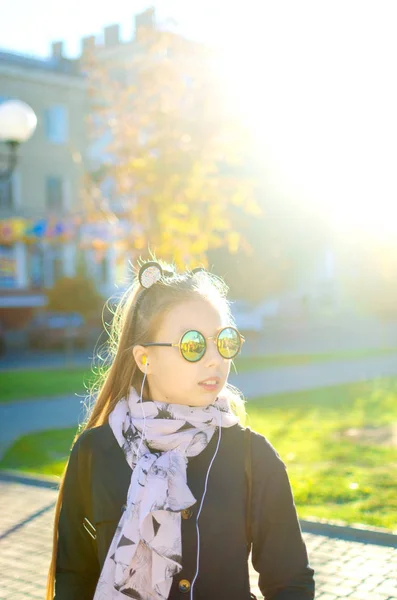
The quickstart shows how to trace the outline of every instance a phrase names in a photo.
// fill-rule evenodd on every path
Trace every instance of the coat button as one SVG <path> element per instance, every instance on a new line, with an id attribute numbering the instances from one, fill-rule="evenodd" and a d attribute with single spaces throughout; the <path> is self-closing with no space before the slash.
<path id="1" fill-rule="evenodd" d="M 193 514 L 193 510 L 191 508 L 187 508 L 187 509 L 182 510 L 182 518 L 186 520 L 190 518 L 191 518 L 192 514 Z"/>
<path id="2" fill-rule="evenodd" d="M 189 581 L 185 579 L 181 579 L 179 583 L 179 589 L 182 593 L 186 593 L 189 592 L 191 585 Z"/>

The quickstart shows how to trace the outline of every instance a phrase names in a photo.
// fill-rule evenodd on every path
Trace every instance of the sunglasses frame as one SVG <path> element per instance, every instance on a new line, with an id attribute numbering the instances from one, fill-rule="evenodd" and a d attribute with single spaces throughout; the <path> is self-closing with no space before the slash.
<path id="1" fill-rule="evenodd" d="M 164 343 L 156 342 L 140 344 L 144 347 L 154 346 L 167 347 L 175 347 L 179 348 L 180 354 L 184 360 L 190 363 L 197 363 L 204 357 L 207 350 L 207 340 L 213 340 L 216 345 L 218 352 L 223 359 L 228 360 L 233 360 L 240 352 L 245 341 L 245 337 L 240 333 L 236 327 L 231 326 L 227 326 L 220 329 L 216 336 L 210 336 L 206 338 L 200 331 L 192 329 L 185 331 L 180 338 L 179 343 Z M 186 358 L 183 354 L 181 348 L 182 340 L 186 334 L 193 331 L 199 333 L 203 338 L 205 342 L 205 350 L 203 354 L 198 360 L 192 361 Z M 240 339 L 240 346 L 238 351 L 233 357 L 229 358 L 223 356 L 219 351 L 218 344 L 218 340 L 221 333 L 227 329 L 231 329 L 235 331 L 238 335 Z"/>

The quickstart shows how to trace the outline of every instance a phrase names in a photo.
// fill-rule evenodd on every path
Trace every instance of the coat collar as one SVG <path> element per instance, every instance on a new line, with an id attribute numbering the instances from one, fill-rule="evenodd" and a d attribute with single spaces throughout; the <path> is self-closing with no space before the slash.
<path id="1" fill-rule="evenodd" d="M 98 432 L 98 442 L 101 447 L 106 450 L 110 449 L 113 446 L 118 446 L 116 439 L 110 426 L 108 422 L 107 422 L 97 428 Z"/>

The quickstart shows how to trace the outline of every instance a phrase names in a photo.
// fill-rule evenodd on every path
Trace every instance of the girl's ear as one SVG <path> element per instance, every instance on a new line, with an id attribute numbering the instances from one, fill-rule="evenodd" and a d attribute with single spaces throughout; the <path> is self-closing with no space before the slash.
<path id="1" fill-rule="evenodd" d="M 132 350 L 135 361 L 139 369 L 144 373 L 149 373 L 149 363 L 150 363 L 147 350 L 144 346 L 137 345 Z"/>

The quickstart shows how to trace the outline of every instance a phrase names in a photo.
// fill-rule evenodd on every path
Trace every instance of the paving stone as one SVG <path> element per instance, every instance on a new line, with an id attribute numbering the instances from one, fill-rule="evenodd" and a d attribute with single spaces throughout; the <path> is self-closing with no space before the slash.
<path id="1" fill-rule="evenodd" d="M 0 535 L 9 532 L 0 542 L 0 600 L 21 599 L 20 588 L 24 588 L 24 598 L 43 598 L 44 594 L 52 542 L 53 510 L 56 494 L 54 490 L 19 484 L 0 482 Z M 315 570 L 316 588 L 316 600 L 397 600 L 397 584 L 396 579 L 397 549 L 337 539 L 323 535 L 303 533 L 311 565 Z M 263 598 L 258 587 L 258 575 L 250 563 L 250 578 L 252 590 L 259 600 Z M 20 572 L 19 568 L 21 557 L 24 563 L 24 573 Z M 46 508 L 42 514 L 36 514 Z"/>
<path id="2" fill-rule="evenodd" d="M 355 592 L 352 596 L 347 599 L 350 600 L 394 600 L 395 597 L 390 597 L 387 595 L 370 592 Z"/>
<path id="3" fill-rule="evenodd" d="M 346 585 L 338 585 L 333 579 L 332 582 L 326 582 L 322 587 L 326 593 L 333 595 L 337 598 L 346 598 L 352 594 L 355 588 L 351 587 L 347 587 Z"/>

